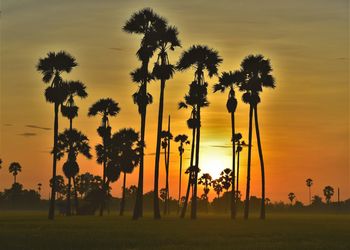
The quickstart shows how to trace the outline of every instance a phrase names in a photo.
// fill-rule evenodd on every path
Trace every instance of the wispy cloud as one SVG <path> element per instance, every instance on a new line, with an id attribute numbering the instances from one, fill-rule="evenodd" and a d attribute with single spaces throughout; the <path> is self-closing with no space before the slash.
<path id="1" fill-rule="evenodd" d="M 35 125 L 26 125 L 26 127 L 31 128 L 45 130 L 51 130 L 51 128 L 43 127 Z"/>
<path id="2" fill-rule="evenodd" d="M 38 135 L 35 133 L 29 132 L 26 132 L 18 134 L 19 136 L 30 137 Z"/>
<path id="3" fill-rule="evenodd" d="M 123 49 L 118 47 L 112 47 L 108 49 L 111 49 L 109 50 L 119 51 L 123 51 Z"/>
<path id="4" fill-rule="evenodd" d="M 5 124 L 4 125 L 4 126 L 8 126 L 9 127 L 14 125 L 12 124 L 7 123 Z"/>

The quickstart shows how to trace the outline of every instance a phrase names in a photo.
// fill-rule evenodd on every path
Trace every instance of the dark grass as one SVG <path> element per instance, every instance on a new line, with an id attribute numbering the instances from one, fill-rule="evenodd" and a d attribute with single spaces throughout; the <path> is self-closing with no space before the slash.
<path id="1" fill-rule="evenodd" d="M 122 217 L 115 214 L 102 217 L 97 216 L 69 217 L 58 216 L 54 222 L 46 219 L 47 214 L 42 212 L 0 212 L 0 249 L 146 249 L 350 249 L 350 215 L 300 214 L 270 214 L 265 221 L 261 221 L 255 216 L 246 221 L 240 218 L 234 222 L 223 215 L 199 215 L 199 219 L 195 221 L 188 219 L 180 220 L 174 215 L 155 222 L 150 215 L 138 221 L 132 221 L 129 215 Z"/>

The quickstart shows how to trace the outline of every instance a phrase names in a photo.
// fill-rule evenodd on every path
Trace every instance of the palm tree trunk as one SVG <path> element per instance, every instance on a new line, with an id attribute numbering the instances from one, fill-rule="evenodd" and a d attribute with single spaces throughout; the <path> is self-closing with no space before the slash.
<path id="1" fill-rule="evenodd" d="M 192 198 L 191 213 L 191 219 L 196 219 L 197 215 L 197 186 L 198 175 L 199 163 L 199 159 L 200 139 L 200 129 L 201 125 L 200 123 L 201 119 L 200 114 L 200 108 L 201 107 L 197 106 L 197 118 L 196 118 L 198 122 L 197 132 L 196 139 L 196 144 L 195 163 L 195 169 L 196 169 L 194 177 L 193 185 L 194 185 Z"/>
<path id="2" fill-rule="evenodd" d="M 104 153 L 103 170 L 103 174 L 102 189 L 102 193 L 103 197 L 100 209 L 100 216 L 103 216 L 103 214 L 106 204 L 107 189 L 106 184 L 106 165 L 107 161 L 106 156 L 106 138 L 103 138 L 103 145 Z M 106 125 L 105 126 L 106 128 Z"/>
<path id="3" fill-rule="evenodd" d="M 257 104 L 254 109 L 255 125 L 257 140 L 259 157 L 260 161 L 261 168 L 262 188 L 261 202 L 260 219 L 265 219 L 266 215 L 265 208 L 265 170 L 264 163 L 263 154 L 260 136 L 259 125 L 258 121 L 258 117 Z"/>
<path id="4" fill-rule="evenodd" d="M 159 167 L 161 139 L 160 134 L 161 136 L 162 126 L 163 113 L 164 99 L 165 81 L 163 78 L 161 81 L 160 98 L 158 116 L 157 138 L 156 150 L 155 165 L 154 188 L 154 219 L 159 219 L 161 218 L 159 204 L 159 193 L 158 195 L 159 189 Z"/>
<path id="5" fill-rule="evenodd" d="M 14 175 L 14 185 L 16 182 L 16 175 Z"/>
<path id="6" fill-rule="evenodd" d="M 144 156 L 145 136 L 146 116 L 146 107 L 145 107 L 141 115 L 141 146 L 142 144 L 141 151 L 140 164 L 138 182 L 138 187 L 136 197 L 135 205 L 133 215 L 133 219 L 137 219 L 143 216 L 143 186 L 144 166 Z M 146 93 L 147 95 L 147 89 L 146 91 L 145 89 Z"/>
<path id="7" fill-rule="evenodd" d="M 232 136 L 232 179 L 231 183 L 232 187 L 231 196 L 231 219 L 235 219 L 236 217 L 236 198 L 235 179 L 235 170 L 236 172 L 235 165 L 235 156 L 236 152 L 235 147 L 235 138 L 234 140 L 235 134 L 235 121 L 234 112 L 231 112 L 231 118 Z"/>
<path id="8" fill-rule="evenodd" d="M 166 205 L 166 213 L 168 214 L 170 213 L 169 206 L 170 195 L 169 190 L 169 176 L 170 158 L 170 151 L 171 141 L 169 137 L 168 141 L 167 158 L 167 162 L 166 179 L 166 188 L 167 192 Z M 169 114 L 168 121 L 168 131 L 170 135 L 170 116 Z"/>
<path id="9" fill-rule="evenodd" d="M 166 182 L 165 189 L 166 193 L 164 201 L 163 214 L 165 215 L 167 211 L 167 201 L 168 193 L 167 195 L 168 190 L 168 186 L 167 188 L 168 182 L 168 174 L 167 163 L 168 165 L 167 160 L 167 148 L 164 148 L 164 153 L 165 169 L 166 174 L 165 179 L 165 184 Z"/>
<path id="10" fill-rule="evenodd" d="M 239 176 L 240 160 L 240 152 L 237 152 L 237 170 L 236 183 L 237 197 L 236 196 L 237 200 L 238 201 L 239 184 Z"/>
<path id="11" fill-rule="evenodd" d="M 68 178 L 67 192 L 67 196 L 66 200 L 67 198 L 66 209 L 66 215 L 69 216 L 71 215 L 71 194 L 70 196 L 71 192 L 71 178 Z"/>
<path id="12" fill-rule="evenodd" d="M 185 216 L 188 203 L 189 196 L 190 192 L 191 184 L 191 173 L 189 173 L 188 176 L 189 176 L 188 180 L 188 184 L 185 197 L 185 202 L 184 200 L 183 207 L 181 213 L 180 218 L 184 218 Z M 190 163 L 190 167 L 193 165 L 194 159 L 195 144 L 196 130 L 194 127 L 192 130 L 192 137 L 191 154 Z"/>
<path id="13" fill-rule="evenodd" d="M 120 216 L 123 216 L 124 212 L 125 204 L 125 199 L 126 183 L 126 172 L 124 172 L 123 182 L 123 186 L 122 197 L 120 208 Z"/>
<path id="14" fill-rule="evenodd" d="M 310 206 L 312 201 L 311 200 L 311 186 L 309 186 L 309 204 Z"/>
<path id="15" fill-rule="evenodd" d="M 52 220 L 54 219 L 55 209 L 56 188 L 56 176 L 57 156 L 57 150 L 58 130 L 58 117 L 59 105 L 60 104 L 56 103 L 54 105 L 54 138 L 53 157 L 53 167 L 52 171 L 53 171 L 52 177 L 53 183 L 51 190 L 51 197 L 49 210 L 48 219 Z"/>
<path id="16" fill-rule="evenodd" d="M 254 106 L 250 105 L 249 116 L 249 126 L 248 145 L 248 156 L 247 171 L 247 175 L 246 194 L 244 212 L 244 219 L 248 219 L 249 215 L 249 209 L 250 191 L 250 181 L 251 163 L 251 151 L 252 135 L 252 131 L 253 107 Z"/>
<path id="17" fill-rule="evenodd" d="M 180 211 L 181 199 L 181 186 L 182 180 L 181 182 L 182 174 L 182 152 L 180 152 L 180 164 L 179 179 L 179 186 L 178 201 L 178 208 L 177 213 L 178 215 Z M 182 144 L 181 147 L 182 149 Z"/>
<path id="18" fill-rule="evenodd" d="M 73 179 L 74 195 L 75 209 L 75 213 L 78 214 L 79 214 L 79 207 L 78 196 L 76 182 L 75 177 L 71 178 Z"/>

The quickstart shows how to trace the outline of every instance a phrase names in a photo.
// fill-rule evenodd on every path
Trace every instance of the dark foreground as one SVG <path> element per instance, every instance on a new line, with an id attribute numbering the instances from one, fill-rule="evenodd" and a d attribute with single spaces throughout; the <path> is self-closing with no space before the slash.
<path id="1" fill-rule="evenodd" d="M 254 217 L 247 221 L 240 219 L 233 221 L 222 215 L 201 215 L 197 221 L 192 221 L 188 219 L 181 220 L 174 216 L 157 221 L 153 220 L 150 214 L 140 221 L 132 221 L 129 216 L 121 217 L 114 215 L 100 217 L 96 216 L 67 218 L 59 215 L 55 221 L 48 221 L 44 212 L 0 212 L 0 249 L 145 249 L 350 249 L 350 215 L 298 214 L 269 214 L 267 221 L 261 221 Z"/>

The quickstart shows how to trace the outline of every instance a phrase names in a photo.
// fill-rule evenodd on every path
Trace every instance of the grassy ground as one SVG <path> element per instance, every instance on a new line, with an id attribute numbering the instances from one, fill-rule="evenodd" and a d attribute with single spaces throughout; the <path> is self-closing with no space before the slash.
<path id="1" fill-rule="evenodd" d="M 54 221 L 48 221 L 44 212 L 0 212 L 0 249 L 145 249 L 350 249 L 350 215 L 295 214 L 271 214 L 266 221 L 261 221 L 254 217 L 247 221 L 240 219 L 233 221 L 222 215 L 201 215 L 195 222 L 188 219 L 181 220 L 174 216 L 157 221 L 153 220 L 150 214 L 140 221 L 132 221 L 129 215 L 122 217 L 115 215 L 100 217 L 96 216 L 82 217 L 66 217 L 60 216 Z"/>

